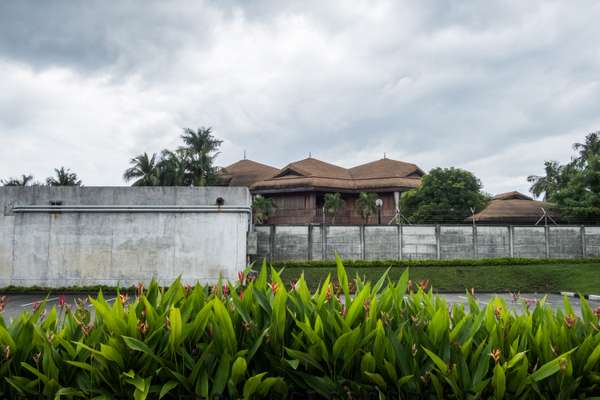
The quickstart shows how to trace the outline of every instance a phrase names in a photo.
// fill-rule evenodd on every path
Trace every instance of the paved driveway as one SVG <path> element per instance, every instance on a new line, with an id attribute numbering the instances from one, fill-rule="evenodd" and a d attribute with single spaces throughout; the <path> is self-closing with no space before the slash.
<path id="1" fill-rule="evenodd" d="M 47 298 L 48 306 L 52 306 L 58 304 L 59 299 L 58 295 L 22 294 L 4 294 L 8 299 L 3 316 L 7 322 L 23 311 L 31 311 L 35 303 L 42 301 Z M 524 300 L 536 301 L 543 298 L 544 294 L 519 294 L 519 301 L 514 301 L 513 296 L 509 294 L 494 294 L 480 293 L 476 295 L 482 306 L 486 305 L 492 297 L 499 296 L 505 299 L 512 309 L 518 312 L 523 309 L 522 302 Z M 448 302 L 454 304 L 467 304 L 467 297 L 463 294 L 440 294 L 446 297 Z M 546 304 L 550 305 L 554 308 L 563 307 L 563 298 L 559 295 L 549 294 L 546 299 Z M 66 302 L 74 305 L 77 299 L 86 299 L 88 295 L 84 293 L 79 294 L 71 294 L 65 295 Z M 579 298 L 568 298 L 576 313 L 580 316 L 580 303 Z M 600 301 L 588 301 L 593 308 L 600 307 Z M 106 294 L 105 298 L 111 302 L 115 300 L 114 294 Z"/>

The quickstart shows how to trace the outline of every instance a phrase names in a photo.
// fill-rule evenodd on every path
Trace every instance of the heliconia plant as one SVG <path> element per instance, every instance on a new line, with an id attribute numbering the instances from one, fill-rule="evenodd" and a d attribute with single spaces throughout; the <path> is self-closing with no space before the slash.
<path id="1" fill-rule="evenodd" d="M 517 314 L 499 297 L 482 307 L 473 293 L 467 292 L 468 305 L 449 305 L 443 296 L 434 295 L 427 282 L 411 284 L 408 269 L 396 283 L 383 276 L 376 282 L 366 282 L 357 277 L 350 279 L 338 258 L 336 278 L 328 276 L 314 293 L 310 291 L 302 275 L 290 285 L 282 281 L 279 272 L 263 263 L 257 276 L 249 270 L 239 275 L 236 283 L 219 281 L 212 285 L 185 286 L 178 278 L 169 288 L 160 288 L 155 280 L 146 288 L 139 284 L 135 294 L 118 293 L 112 302 L 101 294 L 72 306 L 61 300 L 58 307 L 48 308 L 45 303 L 9 322 L 0 317 L 0 398 L 93 398 L 97 399 L 244 398 L 443 398 L 470 399 L 485 398 L 564 399 L 600 396 L 600 310 L 593 310 L 582 296 L 580 318 L 565 298 L 563 308 L 554 310 L 542 300 L 534 304 L 523 302 Z"/>

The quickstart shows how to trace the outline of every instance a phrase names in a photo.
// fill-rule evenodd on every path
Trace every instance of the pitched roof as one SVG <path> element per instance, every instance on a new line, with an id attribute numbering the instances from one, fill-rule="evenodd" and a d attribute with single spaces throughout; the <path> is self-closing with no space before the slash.
<path id="1" fill-rule="evenodd" d="M 277 173 L 273 178 L 284 178 L 290 172 L 295 175 L 299 175 L 305 177 L 314 177 L 340 179 L 353 179 L 347 169 L 310 157 L 299 161 L 290 163 Z"/>
<path id="2" fill-rule="evenodd" d="M 358 179 L 392 178 L 404 178 L 414 174 L 417 177 L 423 176 L 424 172 L 415 164 L 385 158 L 367 163 L 351 168 L 349 171 L 353 178 Z"/>
<path id="3" fill-rule="evenodd" d="M 485 209 L 478 213 L 474 217 L 476 222 L 499 223 L 536 223 L 544 214 L 543 208 L 552 218 L 556 219 L 560 216 L 555 212 L 551 210 L 552 205 L 546 202 L 534 200 L 524 194 L 517 192 L 510 192 L 497 195 L 490 202 Z M 471 221 L 470 216 L 467 220 Z"/>
<path id="4" fill-rule="evenodd" d="M 249 186 L 254 183 L 272 176 L 279 171 L 277 168 L 250 160 L 244 159 L 225 167 L 222 173 L 222 180 L 229 186 Z"/>
<path id="5" fill-rule="evenodd" d="M 384 159 L 362 165 L 349 169 L 344 168 L 310 157 L 303 160 L 291 163 L 270 178 L 259 181 L 251 185 L 251 189 L 258 191 L 279 190 L 294 190 L 307 189 L 356 191 L 361 190 L 392 190 L 396 188 L 413 188 L 418 186 L 423 172 L 416 165 L 388 159 Z"/>
<path id="6" fill-rule="evenodd" d="M 533 200 L 531 197 L 517 191 L 512 191 L 510 192 L 509 192 L 498 194 L 493 197 L 493 199 L 502 200 Z"/>

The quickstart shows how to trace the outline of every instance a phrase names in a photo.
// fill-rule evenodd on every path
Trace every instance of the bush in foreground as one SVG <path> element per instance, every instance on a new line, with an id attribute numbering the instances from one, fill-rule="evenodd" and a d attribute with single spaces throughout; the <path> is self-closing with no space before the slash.
<path id="1" fill-rule="evenodd" d="M 523 312 L 515 315 L 501 299 L 495 299 L 482 309 L 473 295 L 468 294 L 468 307 L 446 304 L 445 299 L 426 291 L 426 283 L 412 284 L 406 271 L 396 283 L 384 276 L 374 284 L 357 278 L 350 282 L 340 261 L 335 282 L 328 279 L 312 294 L 302 276 L 288 288 L 274 269 L 269 280 L 266 264 L 255 280 L 242 273 L 236 285 L 221 282 L 213 287 L 184 286 L 177 280 L 165 291 L 154 282 L 146 289 L 140 286 L 135 296 L 118 295 L 112 306 L 100 293 L 96 299 L 88 299 L 95 311 L 95 320 L 83 301 L 72 308 L 64 303 L 46 311 L 44 303 L 9 324 L 0 317 L 0 397 L 7 398 L 191 398 L 285 398 L 373 398 L 389 396 L 396 398 L 581 398 L 600 395 L 600 310 L 592 310 L 583 298 L 580 319 L 565 299 L 565 311 L 554 311 L 545 303 L 522 304 Z M 351 285 L 356 287 L 356 295 L 349 296 Z"/>

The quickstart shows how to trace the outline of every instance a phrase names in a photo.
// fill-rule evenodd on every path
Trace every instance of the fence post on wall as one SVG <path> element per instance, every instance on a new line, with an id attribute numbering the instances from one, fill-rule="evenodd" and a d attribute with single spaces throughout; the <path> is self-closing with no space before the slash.
<path id="1" fill-rule="evenodd" d="M 403 225 L 399 224 L 397 226 L 397 241 L 398 247 L 397 256 L 398 260 L 402 260 L 402 226 Z"/>
<path id="2" fill-rule="evenodd" d="M 440 236 L 441 236 L 440 231 L 440 225 L 435 225 L 435 229 L 436 245 L 436 256 L 438 260 L 441 259 L 441 255 Z"/>
<path id="3" fill-rule="evenodd" d="M 322 254 L 322 260 L 326 260 L 327 244 L 327 230 L 325 224 L 322 224 L 321 227 L 321 234 Z"/>
<path id="4" fill-rule="evenodd" d="M 313 226 L 312 224 L 308 224 L 307 243 L 308 241 L 307 252 L 307 258 L 309 261 L 312 260 L 312 246 L 313 240 L 312 242 L 313 234 Z"/>
<path id="5" fill-rule="evenodd" d="M 270 232 L 269 236 L 270 244 L 269 242 L 270 250 L 270 260 L 272 263 L 275 259 L 275 244 L 276 226 L 274 225 L 270 225 Z"/>
<path id="6" fill-rule="evenodd" d="M 479 258 L 478 255 L 478 237 L 477 228 L 474 224 L 472 228 L 473 234 L 472 233 L 473 239 L 472 241 L 473 243 L 473 255 L 475 259 Z"/>
<path id="7" fill-rule="evenodd" d="M 583 224 L 580 229 L 581 229 L 580 233 L 581 237 L 582 258 L 588 257 L 587 256 L 586 240 L 585 235 L 585 227 Z"/>
<path id="8" fill-rule="evenodd" d="M 365 260 L 366 251 L 365 250 L 365 246 L 366 242 L 365 237 L 365 224 L 361 225 L 360 233 L 361 253 L 361 259 L 364 260 Z"/>
<path id="9" fill-rule="evenodd" d="M 514 256 L 514 227 L 511 225 L 509 225 L 508 228 L 509 248 L 509 254 L 510 258 L 513 258 Z"/>
<path id="10" fill-rule="evenodd" d="M 545 235 L 545 248 L 546 258 L 550 258 L 549 243 L 549 226 L 546 225 L 544 229 Z"/>

